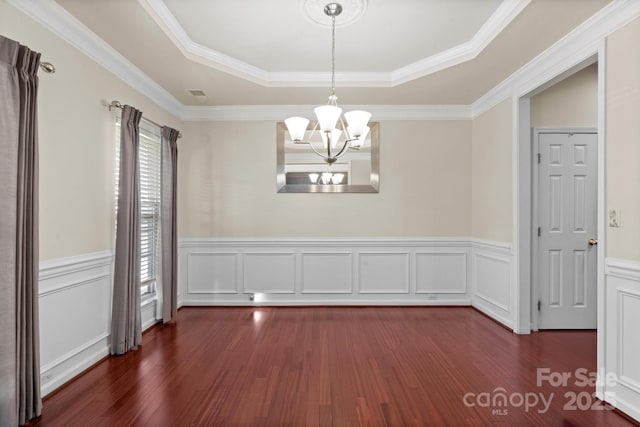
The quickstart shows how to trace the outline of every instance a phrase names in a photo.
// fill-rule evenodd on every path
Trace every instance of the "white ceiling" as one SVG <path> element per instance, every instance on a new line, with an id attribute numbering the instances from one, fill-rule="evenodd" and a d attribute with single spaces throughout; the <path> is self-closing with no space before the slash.
<path id="1" fill-rule="evenodd" d="M 232 57 L 268 72 L 327 72 L 330 68 L 331 29 L 310 22 L 296 0 L 246 0 L 231 2 L 192 0 L 146 0 L 141 2 L 153 15 L 154 7 L 167 13 L 166 20 L 175 22 L 179 28 L 166 30 L 168 34 L 183 30 L 191 42 Z M 339 70 L 345 72 L 390 72 L 470 41 L 501 4 L 508 6 L 522 3 L 517 1 L 482 0 L 408 0 L 391 2 L 378 0 L 369 2 L 362 17 L 358 21 L 336 31 L 336 57 Z M 321 11 L 328 1 L 308 2 L 315 9 Z M 343 1 L 345 11 L 335 19 L 337 25 L 348 11 L 350 1 Z M 327 26 L 332 21 L 325 16 Z M 300 5 L 308 3 L 301 0 Z"/>
<path id="2" fill-rule="evenodd" d="M 301 11 L 300 1 L 325 4 L 317 0 L 76 0 L 55 0 L 60 6 L 183 104 L 192 106 L 321 104 L 328 94 L 331 30 L 310 22 Z M 342 104 L 413 105 L 469 105 L 608 4 L 609 0 L 369 0 L 364 15 L 354 23 L 337 29 L 336 59 L 338 95 Z M 193 97 L 189 89 L 203 89 L 207 97 Z M 345 8 L 354 0 L 343 0 Z"/>

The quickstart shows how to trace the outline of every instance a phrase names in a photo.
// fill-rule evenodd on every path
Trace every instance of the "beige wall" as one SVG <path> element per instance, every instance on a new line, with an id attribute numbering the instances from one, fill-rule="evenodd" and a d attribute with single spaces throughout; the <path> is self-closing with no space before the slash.
<path id="1" fill-rule="evenodd" d="M 512 155 L 512 103 L 510 97 L 473 120 L 472 125 L 472 204 L 471 219 L 472 237 L 477 238 L 511 243 L 513 223 L 512 216 L 513 184 Z"/>
<path id="2" fill-rule="evenodd" d="M 179 128 L 183 125 L 172 116 L 84 55 L 6 2 L 0 2 L 0 33 L 42 53 L 43 60 L 56 64 L 57 72 L 51 75 L 40 72 L 39 108 L 40 150 L 40 258 L 44 260 L 111 249 L 113 242 L 113 149 L 114 114 L 108 111 L 106 104 L 113 99 L 136 106 L 155 121 Z"/>
<path id="3" fill-rule="evenodd" d="M 608 238 L 607 257 L 640 261 L 640 50 L 640 20 L 637 20 L 607 37 L 606 87 L 607 177 L 607 207 L 620 209 L 622 213 L 620 228 L 607 228 Z"/>
<path id="4" fill-rule="evenodd" d="M 438 236 L 467 237 L 470 233 L 471 123 L 467 121 L 381 122 L 381 181 L 379 194 L 276 194 L 276 126 L 274 122 L 238 122 L 188 123 L 185 127 L 185 139 L 180 143 L 179 166 L 179 236 L 184 237 L 428 237 Z"/>
<path id="5" fill-rule="evenodd" d="M 56 75 L 41 74 L 40 109 L 41 192 L 40 196 L 41 260 L 111 249 L 113 237 L 113 115 L 105 107 L 112 98 L 137 106 L 151 119 L 182 129 L 185 136 L 180 142 L 180 204 L 179 233 L 181 237 L 404 237 L 465 236 L 508 242 L 512 241 L 512 104 L 509 98 L 472 121 L 382 122 L 381 186 L 379 194 L 276 194 L 275 189 L 275 126 L 274 122 L 183 123 L 6 2 L 0 2 L 0 33 L 32 47 L 58 67 Z M 609 206 L 623 209 L 623 228 L 610 230 L 610 256 L 640 260 L 640 195 L 628 182 L 638 182 L 640 150 L 636 141 L 640 140 L 638 85 L 639 57 L 630 53 L 640 37 L 637 22 L 609 37 L 608 68 L 608 106 Z M 589 67 L 532 99 L 532 121 L 535 126 L 594 126 L 594 94 L 586 89 L 592 85 L 596 68 Z M 563 107 L 564 100 L 579 99 L 580 110 Z M 327 224 L 326 211 L 333 219 Z"/>
<path id="6" fill-rule="evenodd" d="M 350 177 L 352 184 L 365 184 L 365 185 L 370 183 L 371 167 L 371 160 L 366 160 L 359 159 L 355 160 L 351 160 L 350 167 L 351 165 L 350 172 L 351 176 Z"/>
<path id="7" fill-rule="evenodd" d="M 597 128 L 597 86 L 598 82 L 597 69 L 597 64 L 593 64 L 565 79 L 551 87 L 531 98 L 531 127 L 588 127 Z"/>

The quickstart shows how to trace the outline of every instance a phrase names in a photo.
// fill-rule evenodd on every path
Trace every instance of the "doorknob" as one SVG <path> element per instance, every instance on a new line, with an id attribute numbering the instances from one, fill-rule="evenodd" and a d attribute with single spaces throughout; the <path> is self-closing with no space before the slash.
<path id="1" fill-rule="evenodd" d="M 588 240 L 588 244 L 591 246 L 597 245 L 598 244 L 598 240 L 592 238 Z"/>

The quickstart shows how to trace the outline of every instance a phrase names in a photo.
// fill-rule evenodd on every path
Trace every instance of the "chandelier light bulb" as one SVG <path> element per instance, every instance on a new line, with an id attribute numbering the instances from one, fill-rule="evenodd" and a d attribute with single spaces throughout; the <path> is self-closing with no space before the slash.
<path id="1" fill-rule="evenodd" d="M 334 185 L 337 185 L 342 183 L 344 176 L 344 174 L 340 173 L 336 173 L 335 175 L 334 173 L 331 179 L 331 180 Z"/>
<path id="2" fill-rule="evenodd" d="M 316 115 L 321 132 L 329 132 L 336 128 L 336 125 L 340 116 L 343 110 L 339 107 L 331 105 L 324 105 L 315 108 L 314 111 Z"/>
<path id="3" fill-rule="evenodd" d="M 354 110 L 343 114 L 348 124 L 356 133 L 351 135 L 353 137 L 359 137 L 362 133 L 367 125 L 371 117 L 371 113 L 366 111 L 358 110 Z"/>
<path id="4" fill-rule="evenodd" d="M 285 120 L 285 123 L 289 132 L 292 141 L 299 142 L 303 140 L 309 123 L 308 119 L 301 117 L 292 117 Z"/>
<path id="5" fill-rule="evenodd" d="M 330 184 L 332 179 L 332 175 L 334 175 L 330 172 L 323 172 L 321 178 L 323 184 Z"/>
<path id="6" fill-rule="evenodd" d="M 319 176 L 319 174 L 317 173 L 311 173 L 307 176 L 309 176 L 310 182 L 314 184 L 317 183 Z"/>

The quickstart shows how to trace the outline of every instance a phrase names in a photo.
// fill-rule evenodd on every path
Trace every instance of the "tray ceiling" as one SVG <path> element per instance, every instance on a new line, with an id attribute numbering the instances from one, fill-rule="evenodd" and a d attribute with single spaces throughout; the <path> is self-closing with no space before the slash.
<path id="1" fill-rule="evenodd" d="M 56 0 L 58 4 L 90 31 L 102 39 L 184 105 L 248 105 L 317 104 L 327 97 L 330 66 L 330 30 L 312 22 L 304 16 L 299 0 L 245 0 L 239 1 L 189 0 Z M 342 104 L 470 104 L 608 4 L 610 0 L 369 0 L 360 19 L 336 30 L 337 44 L 336 60 L 338 95 Z M 202 90 L 207 96 L 195 97 L 188 92 L 194 89 Z"/>

